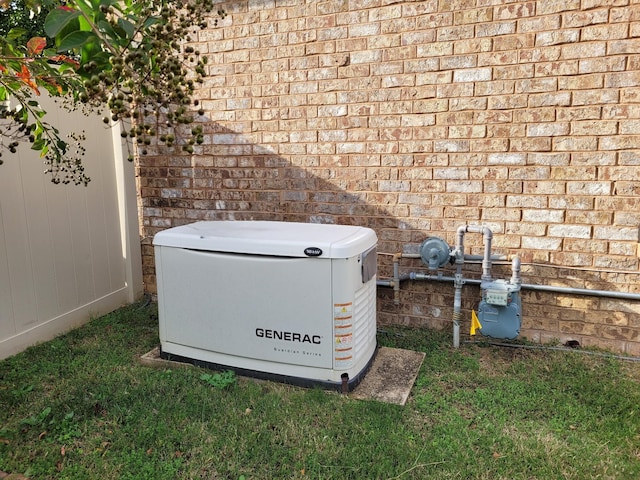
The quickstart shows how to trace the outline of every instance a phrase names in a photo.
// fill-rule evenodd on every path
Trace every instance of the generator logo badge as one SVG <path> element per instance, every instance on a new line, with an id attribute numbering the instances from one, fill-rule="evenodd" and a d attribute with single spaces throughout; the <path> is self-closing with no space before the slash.
<path id="1" fill-rule="evenodd" d="M 321 248 L 315 247 L 306 247 L 304 251 L 305 255 L 312 257 L 316 257 L 321 256 L 323 252 Z"/>
<path id="2" fill-rule="evenodd" d="M 259 328 L 255 328 L 255 335 L 260 338 L 282 340 L 292 342 L 297 342 L 305 344 L 321 345 L 321 335 L 312 335 L 296 332 L 292 332 Z"/>

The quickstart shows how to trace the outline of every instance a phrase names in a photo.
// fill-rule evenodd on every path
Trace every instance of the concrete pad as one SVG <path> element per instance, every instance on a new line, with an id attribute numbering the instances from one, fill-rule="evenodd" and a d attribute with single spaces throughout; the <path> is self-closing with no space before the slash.
<path id="1" fill-rule="evenodd" d="M 159 346 L 141 356 L 139 360 L 143 365 L 152 367 L 163 368 L 190 368 L 193 366 L 191 364 L 179 362 L 168 360 L 161 358 L 160 353 L 160 348 Z"/>
<path id="2" fill-rule="evenodd" d="M 425 353 L 386 347 L 380 347 L 377 352 L 369 370 L 362 380 L 353 391 L 348 394 L 350 398 L 361 400 L 373 400 L 385 403 L 404 405 L 409 397 L 410 392 L 419 372 Z M 162 359 L 160 355 L 160 349 L 157 347 L 140 357 L 140 362 L 145 366 L 164 368 L 191 368 L 191 364 Z"/>
<path id="3" fill-rule="evenodd" d="M 366 400 L 374 400 L 386 403 L 405 405 L 426 353 L 393 348 L 380 347 L 369 371 L 359 385 L 349 394 L 351 398 Z"/>

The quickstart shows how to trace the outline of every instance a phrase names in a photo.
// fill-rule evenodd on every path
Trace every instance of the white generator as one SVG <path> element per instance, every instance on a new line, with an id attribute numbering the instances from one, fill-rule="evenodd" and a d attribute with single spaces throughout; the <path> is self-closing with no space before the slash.
<path id="1" fill-rule="evenodd" d="M 159 330 L 162 358 L 184 361 L 212 368 L 230 368 L 241 374 L 301 385 L 318 385 L 348 390 L 355 386 L 367 371 L 376 350 L 376 303 L 377 237 L 372 229 L 354 226 L 259 221 L 208 221 L 172 228 L 158 233 L 154 239 L 159 311 Z"/>

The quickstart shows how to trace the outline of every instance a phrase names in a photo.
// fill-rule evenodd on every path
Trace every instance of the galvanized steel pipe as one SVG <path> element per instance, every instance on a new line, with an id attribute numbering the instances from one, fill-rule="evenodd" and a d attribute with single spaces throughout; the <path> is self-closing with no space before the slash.
<path id="1" fill-rule="evenodd" d="M 640 301 L 640 293 L 623 292 L 606 290 L 590 289 L 558 286 L 530 284 L 522 283 L 520 289 L 572 295 L 578 295 L 600 297 L 629 300 Z M 435 275 L 413 272 L 403 275 L 403 280 L 424 281 L 455 282 L 454 276 Z M 477 279 L 465 279 L 464 284 L 480 285 L 482 281 Z M 378 286 L 386 287 L 391 285 L 387 285 L 388 280 L 379 280 Z"/>

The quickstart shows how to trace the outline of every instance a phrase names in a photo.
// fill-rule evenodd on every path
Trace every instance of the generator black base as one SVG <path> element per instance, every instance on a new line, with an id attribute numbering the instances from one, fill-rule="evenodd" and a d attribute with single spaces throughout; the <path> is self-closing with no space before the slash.
<path id="1" fill-rule="evenodd" d="M 376 348 L 368 363 L 359 373 L 352 377 L 345 374 L 339 383 L 331 381 L 325 381 L 284 375 L 241 368 L 190 358 L 165 352 L 160 348 L 160 358 L 165 360 L 188 364 L 216 371 L 226 371 L 230 370 L 241 376 L 270 381 L 307 388 L 319 387 L 326 390 L 334 390 L 341 393 L 347 393 L 353 391 L 364 378 L 374 362 L 378 349 Z"/>

